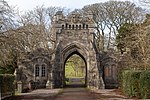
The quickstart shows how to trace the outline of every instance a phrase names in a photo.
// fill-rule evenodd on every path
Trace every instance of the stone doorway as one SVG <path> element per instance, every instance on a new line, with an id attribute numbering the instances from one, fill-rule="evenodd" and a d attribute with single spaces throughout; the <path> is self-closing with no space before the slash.
<path id="1" fill-rule="evenodd" d="M 84 87 L 82 86 L 86 87 L 87 85 L 87 64 L 85 59 L 78 51 L 74 51 L 76 52 L 73 52 L 69 55 L 68 56 L 65 60 L 64 65 L 64 81 L 63 79 L 64 83 L 64 87 L 69 87 L 67 86 L 76 87 Z"/>

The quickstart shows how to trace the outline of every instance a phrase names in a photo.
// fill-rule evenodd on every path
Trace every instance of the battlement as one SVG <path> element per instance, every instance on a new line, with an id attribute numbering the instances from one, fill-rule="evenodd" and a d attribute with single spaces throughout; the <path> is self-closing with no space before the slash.
<path id="1" fill-rule="evenodd" d="M 62 11 L 58 11 L 55 16 L 54 19 L 55 28 L 57 28 L 65 30 L 78 30 L 85 29 L 94 28 L 95 26 L 95 24 L 93 18 L 93 14 L 89 13 L 86 15 L 81 15 L 80 13 L 76 12 L 71 13 L 70 15 L 66 16 L 63 15 Z"/>
<path id="2" fill-rule="evenodd" d="M 62 25 L 62 29 L 70 29 L 74 30 L 75 28 L 75 30 L 80 29 L 78 30 L 83 29 L 88 29 L 88 25 L 86 24 L 70 24 L 66 23 Z"/>

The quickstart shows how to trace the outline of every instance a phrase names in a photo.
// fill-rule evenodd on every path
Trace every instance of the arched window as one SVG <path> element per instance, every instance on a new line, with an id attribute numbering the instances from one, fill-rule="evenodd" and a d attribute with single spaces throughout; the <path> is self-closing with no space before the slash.
<path id="1" fill-rule="evenodd" d="M 40 69 L 39 70 L 39 65 L 36 65 L 35 68 L 35 77 L 39 77 Z"/>
<path id="2" fill-rule="evenodd" d="M 45 65 L 42 65 L 42 74 L 41 72 L 42 77 L 45 77 L 46 75 L 46 69 Z"/>
<path id="3" fill-rule="evenodd" d="M 37 63 L 36 65 L 35 63 L 34 70 L 34 74 L 35 80 L 40 78 L 41 79 L 45 79 L 47 75 L 47 64 L 45 63 Z"/>

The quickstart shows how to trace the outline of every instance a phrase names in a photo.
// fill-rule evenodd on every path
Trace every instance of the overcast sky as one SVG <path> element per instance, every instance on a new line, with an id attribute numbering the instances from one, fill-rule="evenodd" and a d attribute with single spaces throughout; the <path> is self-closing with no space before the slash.
<path id="1" fill-rule="evenodd" d="M 96 3 L 110 1 L 108 0 L 5 0 L 7 1 L 9 5 L 16 6 L 20 11 L 24 11 L 31 10 L 37 6 L 39 6 L 44 5 L 45 7 L 54 6 L 58 6 L 65 7 L 73 9 L 78 8 L 76 9 L 81 8 L 86 5 Z M 126 0 L 116 0 L 119 1 L 128 1 Z M 130 1 L 136 1 L 134 0 L 127 0 Z"/>

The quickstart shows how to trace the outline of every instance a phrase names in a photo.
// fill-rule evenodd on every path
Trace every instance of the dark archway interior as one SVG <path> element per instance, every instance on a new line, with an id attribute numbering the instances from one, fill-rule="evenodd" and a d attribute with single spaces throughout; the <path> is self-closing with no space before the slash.
<path id="1" fill-rule="evenodd" d="M 67 56 L 66 60 L 65 58 L 64 67 L 64 78 L 63 83 L 64 81 L 64 87 L 86 87 L 87 85 L 87 64 L 85 58 L 77 51 L 75 51 L 73 52 Z M 84 61 L 85 68 L 85 72 L 84 75 L 85 73 L 84 79 L 84 83 L 80 84 L 78 84 L 75 82 L 76 83 L 72 82 L 72 84 L 68 84 L 70 85 L 66 84 L 66 79 L 67 79 L 67 81 L 73 80 L 70 78 L 70 79 L 66 78 L 66 76 L 65 75 L 66 71 L 65 73 L 65 67 L 68 59 L 74 55 L 78 55 L 80 58 L 81 59 Z M 75 80 L 81 80 L 79 78 L 75 78 Z"/>

